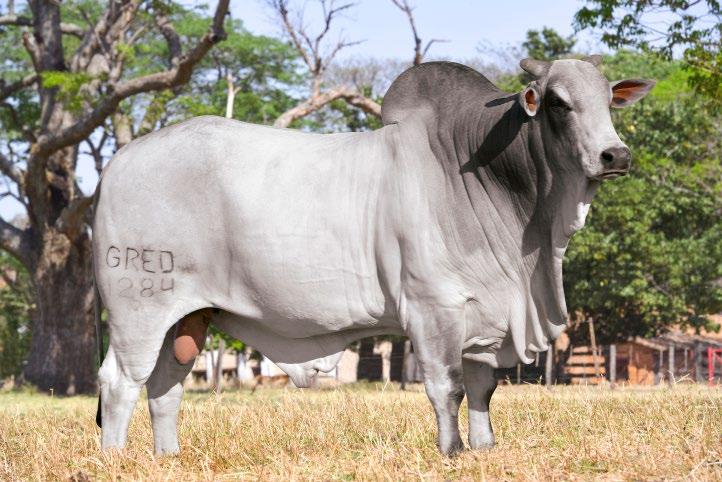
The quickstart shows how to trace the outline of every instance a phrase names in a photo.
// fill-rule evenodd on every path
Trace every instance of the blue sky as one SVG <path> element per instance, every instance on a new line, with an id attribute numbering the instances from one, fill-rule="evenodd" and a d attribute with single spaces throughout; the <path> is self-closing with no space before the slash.
<path id="1" fill-rule="evenodd" d="M 502 48 L 509 45 L 519 45 L 524 39 L 527 30 L 550 26 L 566 36 L 573 33 L 572 19 L 575 13 L 586 4 L 580 0 L 515 0 L 501 1 L 479 0 L 412 0 L 417 28 L 422 39 L 441 38 L 450 42 L 441 44 L 435 44 L 432 51 L 434 57 L 462 59 L 479 56 L 477 47 L 482 41 Z M 345 39 L 366 41 L 347 50 L 341 56 L 359 55 L 380 58 L 410 58 L 413 50 L 412 38 L 406 18 L 389 0 L 360 0 L 350 13 L 338 22 L 338 26 L 343 27 Z M 269 16 L 269 10 L 262 0 L 232 0 L 231 13 L 234 18 L 243 20 L 247 28 L 254 33 L 276 35 L 281 31 Z M 598 44 L 590 34 L 585 33 L 580 36 L 579 47 L 583 50 L 591 50 Z M 314 1 L 292 0 L 291 6 L 305 5 L 309 14 L 318 10 Z"/>

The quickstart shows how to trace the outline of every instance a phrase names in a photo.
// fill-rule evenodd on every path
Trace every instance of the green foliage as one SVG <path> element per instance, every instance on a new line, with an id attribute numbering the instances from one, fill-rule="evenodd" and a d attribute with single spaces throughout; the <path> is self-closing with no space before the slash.
<path id="1" fill-rule="evenodd" d="M 635 47 L 647 52 L 655 52 L 670 60 L 676 53 L 682 51 L 684 66 L 688 73 L 688 81 L 696 90 L 705 94 L 719 106 L 722 92 L 722 51 L 721 47 L 722 33 L 722 11 L 719 0 L 684 1 L 678 0 L 587 0 L 587 5 L 577 12 L 575 19 L 577 29 L 591 28 L 602 31 L 602 41 L 612 48 Z M 664 15 L 665 23 L 660 23 L 660 15 Z"/>
<path id="2" fill-rule="evenodd" d="M 41 73 L 42 85 L 46 88 L 57 88 L 58 95 L 59 99 L 63 102 L 68 110 L 72 112 L 80 112 L 86 102 L 91 100 L 89 96 L 83 94 L 82 87 L 96 78 L 84 72 L 78 73 L 55 71 L 46 71 Z M 104 80 L 101 76 L 97 80 Z"/>
<path id="3" fill-rule="evenodd" d="M 508 74 L 502 74 L 497 77 L 494 82 L 497 87 L 507 92 L 518 92 L 525 88 L 525 85 L 531 80 L 527 73 L 517 74 L 506 73 Z"/>
<path id="4" fill-rule="evenodd" d="M 18 262 L 3 251 L 0 255 L 0 268 L 11 283 L 0 288 L 0 380 L 13 375 L 18 376 L 21 372 L 30 344 L 30 319 L 34 308 L 28 274 Z"/>
<path id="5" fill-rule="evenodd" d="M 553 29 L 548 27 L 543 27 L 542 31 L 532 30 L 527 31 L 525 42 L 521 43 L 523 48 L 529 57 L 539 60 L 544 60 L 548 61 L 566 57 L 572 53 L 576 40 L 573 36 L 563 37 Z"/>
<path id="6" fill-rule="evenodd" d="M 228 38 L 214 48 L 195 71 L 189 86 L 166 107 L 171 117 L 179 120 L 190 117 L 207 114 L 225 115 L 227 92 L 226 76 L 230 74 L 237 92 L 234 99 L 233 118 L 250 122 L 270 124 L 283 112 L 294 105 L 296 101 L 287 93 L 303 83 L 303 77 L 299 69 L 298 57 L 294 50 L 284 42 L 265 36 L 256 36 L 245 30 L 241 22 L 229 20 L 226 26 Z M 190 36 L 203 34 L 208 23 L 201 20 L 194 14 L 187 14 L 177 20 L 178 32 Z"/>
<path id="7" fill-rule="evenodd" d="M 237 339 L 230 336 L 213 325 L 210 325 L 209 332 L 210 337 L 207 339 L 205 349 L 217 349 L 221 338 L 223 339 L 227 350 L 231 350 L 237 353 L 241 353 L 245 348 L 245 343 Z"/>
<path id="8" fill-rule="evenodd" d="M 525 42 L 522 43 L 522 47 L 525 52 L 527 57 L 539 60 L 550 61 L 562 58 L 569 57 L 572 53 L 576 40 L 573 36 L 563 37 L 553 29 L 544 26 L 541 32 L 536 30 L 531 30 L 527 31 Z M 524 86 L 533 80 L 532 76 L 526 72 L 522 72 L 517 76 L 508 76 L 502 78 L 500 87 L 508 91 L 518 91 L 524 88 Z"/>
<path id="9" fill-rule="evenodd" d="M 605 59 L 603 68 L 608 77 L 616 79 L 632 77 L 657 77 L 662 88 L 637 105 L 615 112 L 615 127 L 634 154 L 633 169 L 628 177 L 604 183 L 597 194 L 585 228 L 574 237 L 567 252 L 565 270 L 565 284 L 569 310 L 584 318 L 591 317 L 600 320 L 597 325 L 602 342 L 622 339 L 630 335 L 654 335 L 676 324 L 700 328 L 714 328 L 705 316 L 722 310 L 722 213 L 721 119 L 685 84 L 686 71 L 680 63 L 626 52 Z"/>

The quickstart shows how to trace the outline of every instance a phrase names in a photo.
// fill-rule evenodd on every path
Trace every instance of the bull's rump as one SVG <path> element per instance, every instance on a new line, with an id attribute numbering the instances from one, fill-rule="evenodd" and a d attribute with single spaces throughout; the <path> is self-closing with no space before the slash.
<path id="1" fill-rule="evenodd" d="M 118 153 L 104 173 L 94 229 L 96 274 L 104 303 L 111 309 L 166 309 L 181 304 L 188 307 L 217 306 L 249 319 L 257 320 L 284 335 L 300 337 L 371 324 L 384 315 L 385 302 L 379 283 L 374 253 L 375 215 L 389 160 L 384 158 L 384 133 L 333 135 L 313 135 L 206 117 L 194 119 L 137 140 Z"/>

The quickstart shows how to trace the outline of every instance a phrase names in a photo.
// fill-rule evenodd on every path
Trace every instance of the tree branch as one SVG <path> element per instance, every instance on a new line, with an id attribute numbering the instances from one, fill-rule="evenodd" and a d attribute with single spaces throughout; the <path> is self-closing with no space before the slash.
<path id="1" fill-rule="evenodd" d="M 78 143 L 91 134 L 93 130 L 102 124 L 117 108 L 121 101 L 136 94 L 172 88 L 187 83 L 195 66 L 214 45 L 226 38 L 223 22 L 228 9 L 229 0 L 219 0 L 211 27 L 194 48 L 181 56 L 175 66 L 165 71 L 127 80 L 116 85 L 92 111 L 73 125 L 58 133 L 47 133 L 38 137 L 38 142 L 31 147 L 31 154 L 37 156 L 46 155 L 68 146 Z"/>
<path id="2" fill-rule="evenodd" d="M 324 22 L 325 22 L 323 30 L 317 35 L 313 44 L 313 50 L 318 54 L 321 42 L 325 36 L 330 30 L 333 19 L 337 14 L 354 6 L 356 4 L 348 3 L 334 8 L 334 0 L 330 0 L 330 8 L 327 8 L 326 0 L 321 0 L 322 9 L 324 14 Z"/>
<path id="3" fill-rule="evenodd" d="M 34 37 L 28 32 L 23 32 L 22 36 L 23 44 L 26 50 L 30 56 L 34 68 L 36 72 L 40 72 L 44 70 L 40 62 L 40 51 L 37 43 Z"/>
<path id="4" fill-rule="evenodd" d="M 115 44 L 125 32 L 133 19 L 140 4 L 140 0 L 124 0 L 110 2 L 105 12 L 97 21 L 94 26 L 87 31 L 70 62 L 71 70 L 79 72 L 87 68 L 88 64 L 96 53 L 102 51 L 107 58 L 111 53 L 106 47 Z"/>
<path id="5" fill-rule="evenodd" d="M 17 167 L 10 159 L 1 153 L 0 154 L 0 172 L 9 178 L 18 185 L 18 188 L 22 191 L 24 183 L 24 172 Z"/>
<path id="6" fill-rule="evenodd" d="M 95 166 L 95 170 L 99 177 L 101 176 L 102 172 L 104 157 L 103 159 L 102 151 L 106 142 L 109 137 L 109 134 L 107 128 L 104 128 L 101 138 L 99 141 L 97 146 L 93 143 L 90 137 L 85 139 L 85 143 L 89 146 L 90 151 L 89 154 L 93 157 Z M 116 130 L 116 136 L 118 136 L 117 127 Z M 125 134 L 121 133 L 120 136 L 121 137 Z"/>
<path id="7" fill-rule="evenodd" d="M 286 31 L 294 47 L 302 58 L 304 62 L 310 70 L 313 70 L 314 65 L 307 52 L 303 46 L 296 30 L 289 18 L 288 4 L 288 0 L 269 0 L 269 4 L 279 15 Z"/>
<path id="8" fill-rule="evenodd" d="M 25 26 L 29 27 L 33 25 L 32 19 L 28 17 L 15 15 L 16 14 L 7 14 L 9 15 L 0 16 L 0 26 L 6 25 L 9 26 Z M 61 33 L 75 36 L 82 39 L 86 31 L 80 26 L 75 24 L 64 22 L 60 22 Z"/>
<path id="9" fill-rule="evenodd" d="M 347 103 L 355 107 L 359 108 L 367 114 L 372 115 L 380 119 L 381 117 L 381 106 L 372 99 L 364 96 L 357 92 L 355 93 L 351 93 L 342 97 Z"/>
<path id="10" fill-rule="evenodd" d="M 406 15 L 411 28 L 414 41 L 414 55 L 412 65 L 418 65 L 423 62 L 423 60 L 434 43 L 441 42 L 446 42 L 449 40 L 439 39 L 433 39 L 428 42 L 424 48 L 422 48 L 423 40 L 419 37 L 413 14 L 413 8 L 408 2 L 408 0 L 391 0 L 394 5 L 398 8 Z"/>
<path id="11" fill-rule="evenodd" d="M 38 80 L 38 74 L 33 74 L 25 77 L 24 78 L 10 84 L 6 84 L 5 79 L 0 79 L 0 102 L 11 96 L 17 92 L 33 84 Z"/>
<path id="12" fill-rule="evenodd" d="M 78 197 L 72 200 L 62 211 L 56 222 L 56 225 L 60 231 L 66 234 L 71 239 L 75 239 L 80 233 L 85 226 L 86 216 L 93 203 L 94 196 Z"/>
<path id="13" fill-rule="evenodd" d="M 299 54 L 310 71 L 313 78 L 313 86 L 319 84 L 321 77 L 336 54 L 343 48 L 354 45 L 361 42 L 346 42 L 340 39 L 329 54 L 324 56 L 321 46 L 323 40 L 331 30 L 333 20 L 339 13 L 353 7 L 355 3 L 347 3 L 334 8 L 334 0 L 320 0 L 324 24 L 320 32 L 312 38 L 306 30 L 300 17 L 296 25 L 289 19 L 288 0 L 267 0 L 270 7 L 274 9 L 282 23 L 285 31 L 294 47 Z"/>
<path id="14" fill-rule="evenodd" d="M 320 109 L 334 100 L 341 99 L 352 105 L 361 109 L 368 114 L 381 118 L 381 106 L 371 99 L 364 96 L 354 89 L 348 87 L 342 86 L 314 96 L 302 102 L 285 112 L 277 118 L 273 125 L 276 127 L 287 127 L 294 121 L 304 117 Z"/>
<path id="15" fill-rule="evenodd" d="M 16 130 L 22 133 L 24 140 L 31 143 L 36 141 L 35 135 L 33 131 L 23 121 L 15 106 L 10 103 L 6 101 L 0 101 L 0 107 L 8 111 L 11 122 L 15 125 L 11 126 Z"/>
<path id="16" fill-rule="evenodd" d="M 16 258 L 27 267 L 32 267 L 33 255 L 30 246 L 30 239 L 27 231 L 23 230 L 0 218 L 0 248 L 6 251 Z"/>
<path id="17" fill-rule="evenodd" d="M 169 65 L 172 66 L 174 62 L 180 58 L 182 51 L 180 38 L 169 18 L 164 12 L 158 12 L 155 16 L 155 22 L 166 41 L 169 51 Z"/>
<path id="18" fill-rule="evenodd" d="M 60 27 L 62 34 L 72 35 L 78 38 L 82 39 L 87 31 L 80 26 L 72 23 L 61 22 Z"/>

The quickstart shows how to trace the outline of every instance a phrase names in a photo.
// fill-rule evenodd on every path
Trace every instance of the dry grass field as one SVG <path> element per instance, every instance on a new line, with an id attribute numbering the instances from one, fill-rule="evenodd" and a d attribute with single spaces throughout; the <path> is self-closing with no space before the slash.
<path id="1" fill-rule="evenodd" d="M 99 451 L 99 431 L 94 424 L 95 398 L 58 398 L 24 392 L 0 392 L 0 480 L 224 480 L 247 479 L 278 480 L 411 480 L 415 479 L 518 480 L 647 480 L 673 479 L 722 480 L 722 388 L 683 386 L 647 390 L 557 387 L 550 391 L 536 386 L 499 387 L 491 406 L 499 445 L 491 451 L 468 451 L 450 460 L 438 454 L 434 444 L 435 423 L 431 406 L 419 387 L 402 393 L 396 386 L 365 385 L 323 390 L 261 389 L 252 394 L 248 391 L 231 391 L 220 394 L 189 394 L 184 401 L 180 421 L 181 455 L 155 459 L 152 453 L 152 439 L 147 405 L 140 402 L 131 426 L 127 450 L 107 453 Z"/>

